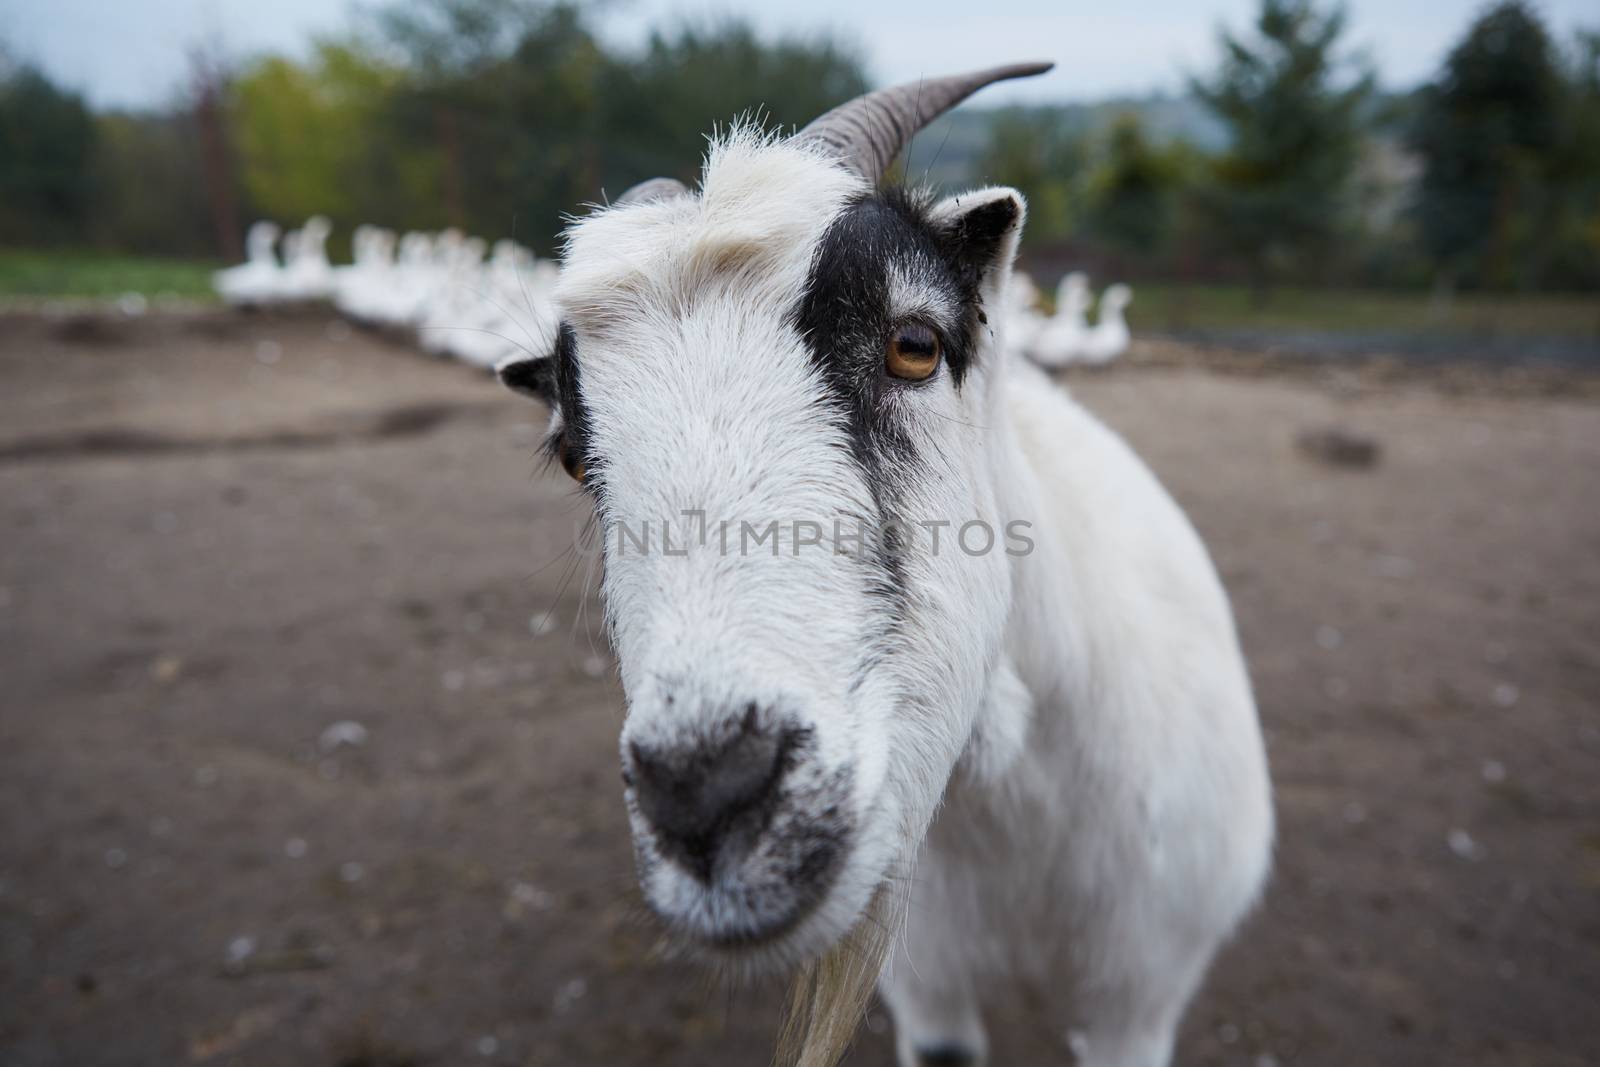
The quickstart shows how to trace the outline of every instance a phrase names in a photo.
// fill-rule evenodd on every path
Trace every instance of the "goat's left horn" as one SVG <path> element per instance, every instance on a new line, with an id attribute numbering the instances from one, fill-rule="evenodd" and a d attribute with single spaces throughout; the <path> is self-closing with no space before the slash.
<path id="1" fill-rule="evenodd" d="M 1041 74 L 1053 68 L 1053 62 L 1036 62 L 1009 65 L 926 81 L 912 82 L 862 95 L 823 114 L 795 135 L 796 143 L 816 143 L 839 157 L 848 167 L 875 183 L 915 134 L 926 125 L 980 89 L 995 82 Z"/>
<path id="2" fill-rule="evenodd" d="M 681 196 L 687 193 L 686 185 L 676 179 L 665 177 L 658 177 L 643 181 L 633 186 L 623 193 L 613 204 L 618 205 L 644 203 Z"/>

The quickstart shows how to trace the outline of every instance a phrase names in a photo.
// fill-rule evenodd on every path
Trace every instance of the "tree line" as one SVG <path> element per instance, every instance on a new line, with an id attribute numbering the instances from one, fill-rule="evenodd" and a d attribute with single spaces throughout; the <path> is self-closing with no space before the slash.
<path id="1" fill-rule="evenodd" d="M 731 121 L 758 99 L 764 103 L 752 119 L 770 127 L 793 125 L 870 88 L 859 52 L 826 36 L 763 39 L 738 19 L 685 25 L 654 33 L 640 49 L 621 50 L 602 41 L 586 8 L 567 0 L 396 0 L 366 13 L 348 34 L 316 40 L 305 59 L 266 55 L 229 70 L 196 56 L 190 91 L 174 107 L 144 112 L 92 112 L 81 99 L 25 65 L 0 70 L 0 245 L 84 245 L 177 255 L 233 255 L 229 235 L 259 216 L 293 224 L 315 213 L 329 216 L 342 234 L 361 223 L 434 230 L 452 225 L 493 237 L 511 234 L 550 254 L 563 216 L 652 174 L 694 177 L 711 123 Z M 221 139 L 224 158 L 207 163 L 207 143 Z M 233 221 L 218 231 L 218 202 Z"/>
<path id="2" fill-rule="evenodd" d="M 1380 93 L 1369 65 L 1343 47 L 1346 25 L 1343 10 L 1302 0 L 1264 0 L 1250 33 L 1221 32 L 1221 60 L 1214 71 L 1191 79 L 1190 90 L 1226 130 L 1225 147 L 1209 153 L 1182 139 L 1156 142 L 1130 113 L 1087 135 L 1064 130 L 1049 111 L 1014 109 L 996 118 L 983 173 L 1018 186 L 1029 196 L 1031 240 L 1064 247 L 1070 256 L 1107 256 L 1130 273 L 1247 280 L 1263 296 L 1273 280 L 1525 290 L 1600 288 L 1600 33 L 1583 32 L 1565 46 L 1553 38 L 1533 7 L 1518 0 L 1488 7 L 1466 29 L 1432 82 L 1408 93 Z"/>
<path id="3" fill-rule="evenodd" d="M 318 40 L 304 60 L 267 55 L 228 69 L 197 55 L 189 92 L 169 109 L 97 112 L 33 68 L 0 59 L 0 245 L 97 247 L 178 255 L 233 257 L 243 224 L 259 216 L 292 223 L 312 214 L 329 215 L 344 234 L 360 221 L 407 229 L 455 226 L 492 236 L 513 234 L 549 255 L 564 215 L 649 175 L 696 176 L 708 128 L 743 115 L 772 129 L 789 128 L 870 87 L 859 50 L 827 36 L 763 39 L 737 19 L 656 31 L 641 48 L 621 49 L 603 40 L 588 9 L 569 0 L 390 0 L 343 35 Z M 1219 148 L 1153 134 L 1133 112 L 1085 132 L 1065 125 L 1054 108 L 1010 108 L 986 113 L 985 147 L 972 159 L 967 180 L 1015 184 L 1030 198 L 1030 250 L 1112 258 L 1126 274 L 1249 280 L 1261 294 L 1281 280 L 1511 289 L 1600 287 L 1600 33 L 1559 43 L 1528 4 L 1513 0 L 1487 9 L 1468 27 L 1431 83 L 1405 94 L 1379 93 L 1369 66 L 1346 48 L 1343 12 L 1308 0 L 1265 0 L 1249 32 L 1221 32 L 1221 60 L 1189 88 L 1227 133 Z"/>

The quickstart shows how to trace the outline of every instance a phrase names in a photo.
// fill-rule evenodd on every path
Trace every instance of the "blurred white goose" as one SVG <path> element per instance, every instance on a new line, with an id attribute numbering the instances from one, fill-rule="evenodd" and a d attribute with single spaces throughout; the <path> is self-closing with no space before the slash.
<path id="1" fill-rule="evenodd" d="M 331 299 L 334 293 L 334 276 L 325 251 L 325 242 L 331 230 L 331 223 L 323 216 L 312 216 L 299 230 L 285 237 L 285 267 L 280 299 L 293 302 Z"/>
<path id="2" fill-rule="evenodd" d="M 397 237 L 394 231 L 386 228 L 374 228 L 369 247 L 370 269 L 366 272 L 359 288 L 359 302 L 370 315 L 379 310 L 389 298 L 398 280 L 398 266 L 396 260 L 396 247 Z"/>
<path id="3" fill-rule="evenodd" d="M 519 350 L 537 351 L 553 341 L 554 317 L 538 309 L 550 306 L 547 297 L 535 304 L 533 291 L 543 284 L 541 271 L 535 269 L 532 252 L 505 238 L 496 243 L 488 264 L 479 263 L 463 285 L 463 325 L 469 328 L 458 331 L 450 348 L 461 360 L 490 370 Z"/>
<path id="4" fill-rule="evenodd" d="M 1038 288 L 1026 272 L 1017 271 L 1012 274 L 1005 296 L 1006 318 L 1005 344 L 1008 354 L 1025 356 L 1033 347 L 1049 320 L 1040 311 L 1038 305 Z"/>
<path id="5" fill-rule="evenodd" d="M 496 243 L 487 270 L 487 294 L 493 301 L 491 326 L 511 338 L 515 344 L 537 350 L 552 346 L 557 323 L 553 305 L 554 265 L 536 259 L 532 250 L 512 241 L 504 239 Z"/>
<path id="6" fill-rule="evenodd" d="M 460 315 L 459 295 L 455 283 L 461 261 L 465 235 L 453 226 L 435 235 L 431 245 L 431 255 L 421 274 L 421 288 L 415 318 L 419 344 L 426 351 L 443 356 L 450 355 L 448 329 L 457 325 Z"/>
<path id="7" fill-rule="evenodd" d="M 484 261 L 485 242 L 452 228 L 437 234 L 408 232 L 397 240 L 394 232 L 364 223 L 352 233 L 352 264 L 330 266 L 324 247 L 332 226 L 320 215 L 282 237 L 283 266 L 273 254 L 279 231 L 271 222 L 257 223 L 248 236 L 249 259 L 245 264 L 216 273 L 216 290 L 233 305 L 329 300 L 348 318 L 373 325 L 414 331 L 423 349 L 489 369 L 519 349 L 539 350 L 550 346 L 556 326 L 553 295 L 559 271 L 554 263 L 536 259 L 532 251 L 510 240 L 497 241 L 491 259 Z"/>
<path id="8" fill-rule="evenodd" d="M 275 249 L 280 231 L 278 225 L 262 219 L 252 225 L 246 237 L 247 262 L 216 272 L 213 276 L 213 286 L 224 301 L 231 306 L 256 306 L 274 301 L 282 282 L 283 269 L 278 262 Z"/>
<path id="9" fill-rule="evenodd" d="M 336 309 L 348 318 L 370 325 L 385 325 L 392 313 L 399 271 L 395 258 L 395 233 L 377 226 L 362 224 L 353 231 L 351 243 L 353 261 L 349 264 L 330 267 L 332 286 L 331 299 Z"/>
<path id="10" fill-rule="evenodd" d="M 1058 285 L 1055 312 L 1035 337 L 1029 353 L 1038 365 L 1051 368 L 1064 366 L 1078 358 L 1089 330 L 1084 316 L 1092 299 L 1084 273 L 1075 271 L 1065 275 Z"/>
<path id="11" fill-rule="evenodd" d="M 376 227 L 364 224 L 356 227 L 352 234 L 351 245 L 353 260 L 352 264 L 333 267 L 333 303 L 342 314 L 363 322 L 370 318 L 366 308 L 368 286 L 381 269 L 377 261 Z"/>
<path id="12" fill-rule="evenodd" d="M 530 289 L 534 258 L 531 251 L 509 239 L 500 239 L 493 245 L 486 272 L 486 295 L 500 305 L 510 314 L 526 310 L 532 295 Z"/>
<path id="13" fill-rule="evenodd" d="M 451 356 L 473 365 L 491 368 L 516 349 L 516 344 L 504 333 L 506 314 L 488 292 L 489 274 L 482 263 L 486 243 L 479 237 L 466 237 L 448 230 L 444 248 L 443 271 L 437 290 L 430 295 L 427 310 L 419 329 L 421 345 L 430 352 Z"/>
<path id="14" fill-rule="evenodd" d="M 508 315 L 522 302 L 519 290 L 519 277 L 521 266 L 518 261 L 519 247 L 510 239 L 500 239 L 493 243 L 488 260 L 480 272 L 480 301 L 486 308 L 485 315 Z"/>
<path id="15" fill-rule="evenodd" d="M 1106 288 L 1101 297 L 1096 324 L 1087 332 L 1080 350 L 1080 361 L 1093 365 L 1106 364 L 1126 352 L 1130 342 L 1130 332 L 1123 313 L 1132 298 L 1132 291 L 1129 286 L 1119 283 Z"/>
<path id="16" fill-rule="evenodd" d="M 370 308 L 374 323 L 391 328 L 409 327 L 420 321 L 429 294 L 432 290 L 435 241 L 432 235 L 410 230 L 400 238 L 390 286 L 383 293 L 375 293 Z"/>

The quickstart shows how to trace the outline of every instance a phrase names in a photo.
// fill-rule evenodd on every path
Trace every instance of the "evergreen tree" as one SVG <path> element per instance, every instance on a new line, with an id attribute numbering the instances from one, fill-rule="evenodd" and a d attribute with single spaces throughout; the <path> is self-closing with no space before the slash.
<path id="1" fill-rule="evenodd" d="M 58 88 L 40 72 L 28 66 L 0 72 L 0 245 L 81 241 L 85 236 L 85 219 L 91 187 L 91 163 L 94 141 L 94 126 L 90 112 L 81 97 Z"/>
<path id="2" fill-rule="evenodd" d="M 1342 56 L 1336 51 L 1345 25 L 1341 8 L 1322 13 L 1308 0 L 1263 0 L 1253 40 L 1222 32 L 1223 62 L 1211 78 L 1194 80 L 1193 91 L 1228 129 L 1230 142 L 1197 192 L 1197 208 L 1213 247 L 1247 266 L 1258 299 L 1263 299 L 1274 273 L 1306 265 L 1328 250 L 1347 225 L 1349 184 L 1360 153 L 1362 109 L 1372 92 L 1372 77 L 1365 67 Z"/>
<path id="3" fill-rule="evenodd" d="M 1146 256 L 1160 256 L 1172 236 L 1177 197 L 1187 172 L 1188 147 L 1181 143 L 1160 149 L 1151 143 L 1138 116 L 1130 113 L 1118 116 L 1105 136 L 1104 159 L 1092 184 L 1089 232 L 1118 249 Z"/>
<path id="4" fill-rule="evenodd" d="M 1600 289 L 1600 31 L 1578 33 L 1568 85 L 1566 108 L 1566 140 L 1553 165 L 1559 209 L 1548 281 L 1566 288 Z"/>
<path id="5" fill-rule="evenodd" d="M 1030 243 L 1064 238 L 1072 232 L 1083 209 L 1083 183 L 1087 151 L 1083 139 L 1050 111 L 1013 108 L 999 112 L 992 125 L 989 143 L 978 167 L 978 180 L 1012 185 L 1025 195 L 1028 206 L 1027 235 Z"/>
<path id="6" fill-rule="evenodd" d="M 1496 285 L 1534 282 L 1540 232 L 1550 226 L 1545 195 L 1552 161 L 1564 137 L 1563 85 L 1555 51 L 1538 16 L 1525 4 L 1513 0 L 1490 9 L 1475 22 L 1449 56 L 1438 80 L 1424 90 L 1410 140 L 1425 163 L 1416 210 L 1424 243 L 1447 287 L 1458 279 Z"/>

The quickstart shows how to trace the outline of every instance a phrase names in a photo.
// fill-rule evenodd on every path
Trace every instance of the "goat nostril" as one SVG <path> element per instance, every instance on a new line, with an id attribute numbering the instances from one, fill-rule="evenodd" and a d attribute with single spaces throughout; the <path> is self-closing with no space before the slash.
<path id="1" fill-rule="evenodd" d="M 713 748 L 646 748 L 635 743 L 630 746 L 634 795 L 640 812 L 649 821 L 663 850 L 707 880 L 719 855 L 748 849 L 764 827 L 787 762 L 788 733 L 758 728 L 754 714 L 746 715 L 733 739 Z"/>

